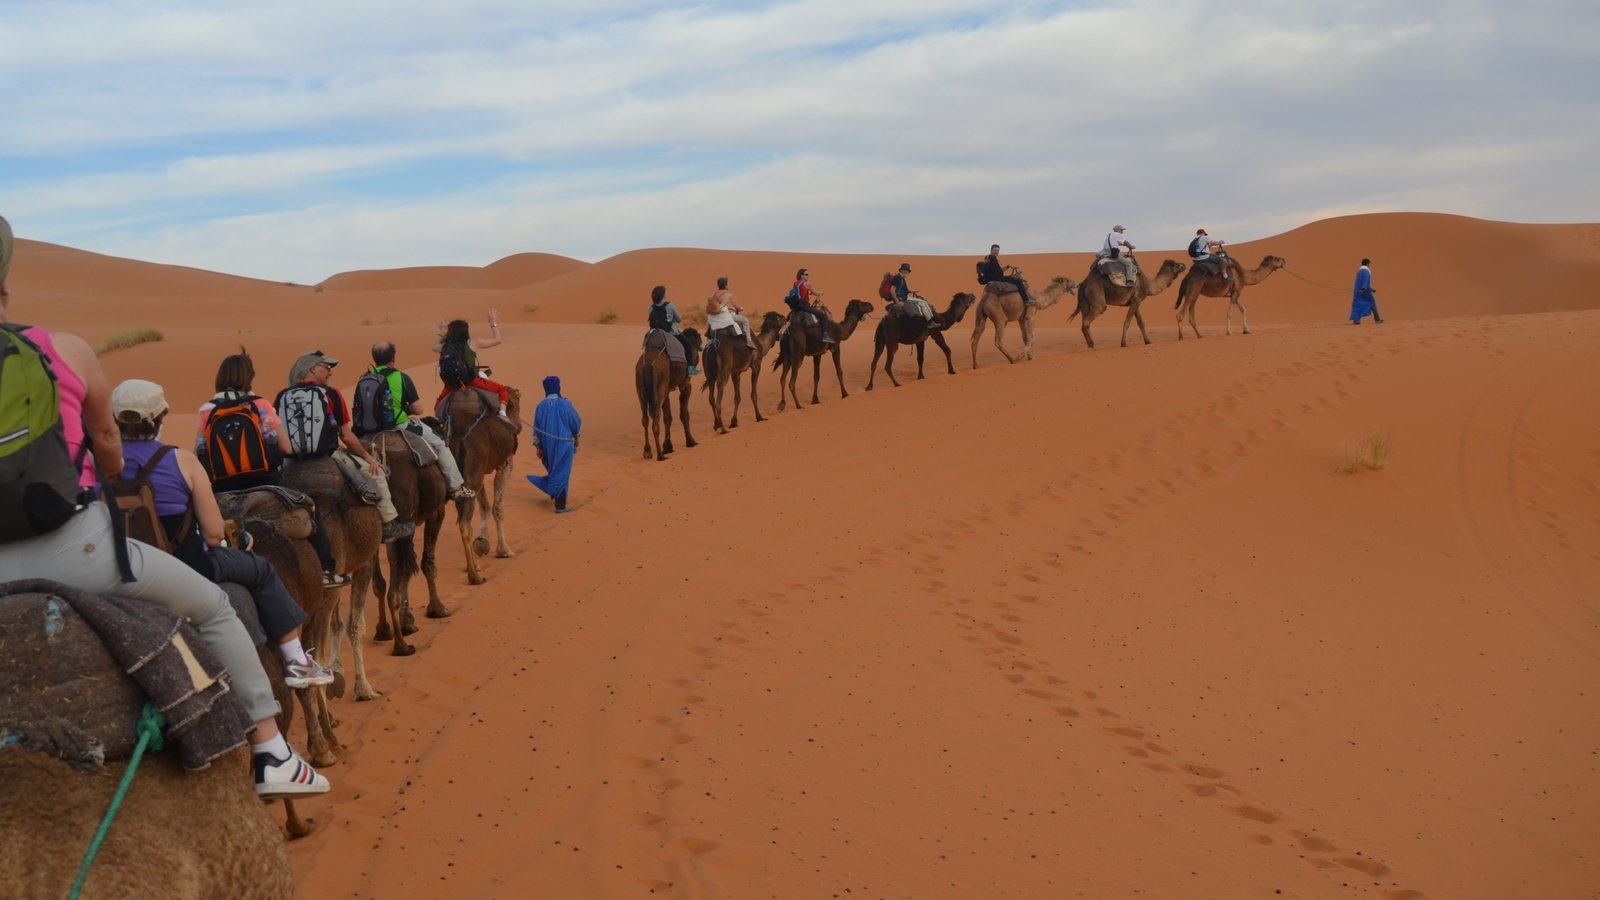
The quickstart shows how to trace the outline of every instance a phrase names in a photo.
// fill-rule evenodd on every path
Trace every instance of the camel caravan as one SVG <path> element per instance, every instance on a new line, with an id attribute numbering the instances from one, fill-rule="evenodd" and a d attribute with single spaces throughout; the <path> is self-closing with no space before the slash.
<path id="1" fill-rule="evenodd" d="M 971 312 L 975 321 L 970 338 L 971 368 L 978 369 L 980 341 L 992 326 L 994 348 L 1010 363 L 1033 359 L 1037 315 L 1075 294 L 1076 304 L 1067 321 L 1079 319 L 1086 346 L 1095 348 L 1091 324 L 1111 307 L 1126 307 L 1120 346 L 1127 347 L 1129 328 L 1136 323 L 1145 345 L 1150 343 L 1142 311 L 1143 301 L 1176 285 L 1180 340 L 1185 319 L 1196 338 L 1195 309 L 1199 297 L 1228 297 L 1227 334 L 1232 334 L 1232 310 L 1238 307 L 1244 332 L 1249 333 L 1241 292 L 1287 264 L 1281 257 L 1267 256 L 1258 268 L 1247 270 L 1201 228 L 1188 248 L 1189 263 L 1165 259 L 1152 274 L 1140 265 L 1125 227 L 1117 224 L 1107 236 L 1082 282 L 1057 274 L 1035 293 L 1019 268 L 1001 263 L 998 243 L 976 266 L 981 295 L 957 291 L 942 312 L 909 287 L 910 263 L 884 274 L 879 290 L 885 313 L 874 328 L 874 351 L 865 390 L 873 390 L 879 366 L 895 387 L 901 386 L 892 369 L 899 346 L 916 346 L 918 380 L 924 379 L 925 345 L 930 339 L 945 355 L 948 375 L 956 372 L 945 334 Z M 716 433 L 736 428 L 744 393 L 741 375 L 748 373 L 748 396 L 758 422 L 764 421 L 757 390 L 762 361 L 772 354 L 771 370 L 779 372 L 779 411 L 803 408 L 796 385 L 806 358 L 812 360 L 812 405 L 819 404 L 822 358 L 831 357 L 841 399 L 847 397 L 840 348 L 875 311 L 869 302 L 852 298 L 837 320 L 802 267 L 784 301 L 790 312 L 767 311 L 755 328 L 732 297 L 727 277 L 718 278 L 716 291 L 706 299 L 706 334 L 682 326 L 683 318 L 660 285 L 653 290 L 647 330 L 635 368 L 635 386 L 640 405 L 644 459 L 664 460 L 674 449 L 672 395 L 677 394 L 677 417 L 685 446 L 696 446 L 690 427 L 691 384 L 703 357 L 705 392 Z M 1016 353 L 1007 348 L 1004 335 L 1010 323 L 1018 323 L 1022 344 Z M 728 383 L 734 388 L 731 414 L 725 414 Z"/>
<path id="2" fill-rule="evenodd" d="M 519 393 L 489 380 L 475 352 L 500 343 L 494 310 L 489 311 L 490 338 L 471 338 L 466 321 L 442 323 L 436 344 L 445 390 L 430 410 L 396 362 L 395 345 L 380 341 L 349 399 L 329 383 L 339 360 L 314 350 L 294 360 L 281 390 L 257 392 L 255 363 L 243 348 L 218 364 L 213 398 L 202 406 L 192 441 L 163 442 L 168 406 L 164 386 L 135 378 L 110 386 L 93 350 L 74 335 L 13 323 L 10 293 L 0 290 L 0 431 L 0 697 L 0 806 L 14 813 L 1 828 L 0 881 L 30 896 L 129 896 L 148 893 L 154 883 L 180 896 L 287 897 L 293 894 L 284 838 L 308 835 L 313 826 L 297 807 L 332 787 L 323 772 L 344 754 L 331 702 L 351 688 L 359 701 L 380 697 L 363 666 L 366 591 L 381 601 L 375 640 L 392 641 L 395 655 L 413 653 L 409 585 L 419 569 L 428 581 L 428 616 L 450 615 L 438 598 L 434 549 L 449 507 L 455 506 L 471 584 L 484 580 L 475 557 L 487 556 L 492 517 L 498 556 L 510 556 L 500 509 L 521 427 Z M 14 244 L 8 224 L 0 218 L 0 287 L 9 271 Z M 287 741 L 298 705 L 305 730 L 304 756 Z M 282 800 L 282 826 L 267 804 Z M 413 543 L 419 525 L 425 542 L 420 557 Z"/>

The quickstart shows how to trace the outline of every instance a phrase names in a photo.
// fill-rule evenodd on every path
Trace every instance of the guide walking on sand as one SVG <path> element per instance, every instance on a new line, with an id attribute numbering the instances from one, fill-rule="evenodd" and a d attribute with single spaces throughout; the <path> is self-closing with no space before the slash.
<path id="1" fill-rule="evenodd" d="M 581 418 L 570 400 L 561 395 L 561 384 L 558 376 L 552 375 L 542 380 L 546 395 L 536 408 L 533 419 L 533 443 L 548 475 L 527 475 L 528 482 L 553 498 L 555 511 L 559 513 L 567 512 L 569 481 L 581 431 Z"/>

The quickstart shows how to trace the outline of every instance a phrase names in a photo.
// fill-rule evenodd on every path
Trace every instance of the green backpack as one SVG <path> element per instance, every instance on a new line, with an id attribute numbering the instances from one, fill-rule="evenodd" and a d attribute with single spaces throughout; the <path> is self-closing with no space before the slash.
<path id="1" fill-rule="evenodd" d="M 28 326 L 0 323 L 0 543 L 16 542 L 55 531 L 76 513 L 80 472 L 69 452 L 61 415 L 59 391 L 49 357 L 22 333 Z"/>

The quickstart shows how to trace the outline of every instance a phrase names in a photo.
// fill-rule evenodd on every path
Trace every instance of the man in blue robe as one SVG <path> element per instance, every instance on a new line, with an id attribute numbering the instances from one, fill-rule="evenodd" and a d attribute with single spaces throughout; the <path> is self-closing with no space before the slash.
<path id="1" fill-rule="evenodd" d="M 568 486 L 581 428 L 581 419 L 571 401 L 561 395 L 559 377 L 552 375 L 542 380 L 546 396 L 536 407 L 533 420 L 533 442 L 548 473 L 544 476 L 534 475 L 526 476 L 529 482 L 553 498 L 556 512 L 561 513 L 567 512 Z"/>
<path id="2" fill-rule="evenodd" d="M 1360 324 L 1361 319 L 1368 315 L 1373 315 L 1376 324 L 1382 324 L 1383 320 L 1377 309 L 1370 267 L 1370 259 L 1363 259 L 1357 273 L 1354 284 L 1350 320 L 1352 324 Z"/>

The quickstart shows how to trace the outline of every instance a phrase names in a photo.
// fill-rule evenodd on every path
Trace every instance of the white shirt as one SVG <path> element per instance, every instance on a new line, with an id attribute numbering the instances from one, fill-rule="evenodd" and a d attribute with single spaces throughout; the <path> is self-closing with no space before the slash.
<path id="1" fill-rule="evenodd" d="M 1125 232 L 1110 231 L 1107 235 L 1105 242 L 1102 249 L 1102 253 L 1108 254 L 1113 248 L 1122 249 L 1122 243 L 1127 240 Z"/>

